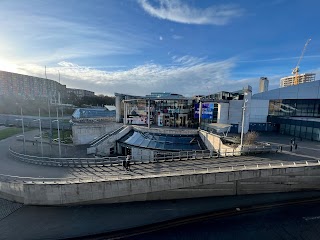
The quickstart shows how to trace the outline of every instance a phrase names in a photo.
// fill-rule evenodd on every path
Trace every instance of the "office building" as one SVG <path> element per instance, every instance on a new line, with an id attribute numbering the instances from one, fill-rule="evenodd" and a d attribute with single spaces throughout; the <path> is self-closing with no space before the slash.
<path id="1" fill-rule="evenodd" d="M 313 73 L 306 73 L 302 74 L 299 74 L 298 77 L 298 84 L 310 82 L 315 81 L 315 74 Z M 293 76 L 288 76 L 280 79 L 280 87 L 286 87 L 294 85 L 295 78 L 294 74 Z"/>
<path id="2" fill-rule="evenodd" d="M 269 81 L 267 78 L 268 77 L 261 77 L 259 83 L 259 92 L 264 92 L 268 91 Z"/>
<path id="3" fill-rule="evenodd" d="M 320 141 L 320 81 L 312 81 L 302 84 L 294 85 L 289 87 L 276 89 L 253 95 L 253 99 L 268 100 L 269 102 L 268 118 L 267 122 L 275 126 L 275 130 L 281 133 L 291 135 L 300 138 L 306 138 L 312 140 Z"/>
<path id="4" fill-rule="evenodd" d="M 44 78 L 42 78 L 4 71 L 0 71 L 0 96 L 15 97 L 19 97 L 27 99 L 32 99 L 45 98 L 49 100 L 54 103 L 60 103 L 62 98 L 64 98 L 66 93 L 66 86 L 61 84 L 56 81 Z"/>
<path id="5" fill-rule="evenodd" d="M 95 93 L 91 91 L 82 89 L 68 88 L 66 90 L 68 95 L 73 94 L 78 98 L 88 97 L 92 97 L 95 96 Z"/>

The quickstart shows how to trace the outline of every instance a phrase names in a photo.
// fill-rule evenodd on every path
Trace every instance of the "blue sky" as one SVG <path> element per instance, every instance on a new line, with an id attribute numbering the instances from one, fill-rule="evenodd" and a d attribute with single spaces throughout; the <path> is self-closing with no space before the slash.
<path id="1" fill-rule="evenodd" d="M 111 95 L 115 92 L 142 95 L 155 91 L 163 91 L 179 93 L 188 96 L 213 93 L 222 90 L 231 91 L 240 89 L 249 83 L 257 93 L 259 77 L 264 76 L 270 79 L 270 89 L 279 87 L 279 78 L 290 75 L 296 64 L 307 39 L 312 39 L 306 51 L 305 56 L 300 65 L 300 71 L 320 73 L 320 34 L 318 30 L 320 2 L 315 0 L 271 0 L 267 1 L 239 0 L 224 1 L 202 0 L 92 0 L 88 1 L 70 0 L 0 0 L 0 70 L 10 71 L 43 77 L 46 65 L 48 78 L 58 80 L 58 71 L 61 76 L 61 83 L 74 88 L 84 88 L 98 93 Z"/>

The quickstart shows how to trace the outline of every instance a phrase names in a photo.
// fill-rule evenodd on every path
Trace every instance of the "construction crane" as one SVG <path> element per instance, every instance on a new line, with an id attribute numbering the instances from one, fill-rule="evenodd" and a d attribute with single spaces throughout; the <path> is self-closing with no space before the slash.
<path id="1" fill-rule="evenodd" d="M 294 85 L 300 84 L 299 83 L 299 65 L 303 57 L 305 52 L 308 45 L 311 40 L 312 39 L 308 39 L 306 43 L 305 44 L 300 57 L 296 66 L 293 70 L 292 73 L 294 76 Z"/>

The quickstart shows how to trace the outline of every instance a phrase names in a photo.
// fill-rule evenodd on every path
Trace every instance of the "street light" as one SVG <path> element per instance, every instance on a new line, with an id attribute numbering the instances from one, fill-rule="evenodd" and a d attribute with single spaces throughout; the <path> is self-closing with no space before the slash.
<path id="1" fill-rule="evenodd" d="M 61 148 L 60 133 L 59 125 L 58 112 L 58 107 L 57 110 L 57 119 L 52 121 L 53 122 L 57 122 L 58 137 L 58 141 L 59 151 L 59 156 L 61 159 Z"/>
<path id="2" fill-rule="evenodd" d="M 40 111 L 40 107 L 39 110 L 39 119 L 32 120 L 35 121 L 39 121 L 39 136 L 40 140 L 41 150 L 42 158 L 43 156 L 43 146 L 42 131 L 41 116 Z"/>
<path id="3" fill-rule="evenodd" d="M 22 108 L 21 106 L 21 119 L 16 119 L 16 121 L 21 121 L 22 127 L 22 135 L 20 135 L 16 137 L 20 137 L 22 136 L 23 138 L 23 150 L 25 155 L 26 153 L 25 141 L 25 137 L 24 122 Z"/>
<path id="4" fill-rule="evenodd" d="M 243 140 L 244 130 L 245 114 L 246 108 L 246 104 L 248 101 L 249 100 L 244 98 L 244 101 L 242 109 L 242 119 L 241 132 L 240 147 L 241 151 L 243 147 Z M 246 96 L 247 94 L 248 93 L 243 94 Z"/>

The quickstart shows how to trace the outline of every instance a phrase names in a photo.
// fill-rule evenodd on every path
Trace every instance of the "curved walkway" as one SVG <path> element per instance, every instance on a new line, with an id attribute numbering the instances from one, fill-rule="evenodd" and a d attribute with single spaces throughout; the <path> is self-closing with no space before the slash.
<path id="1" fill-rule="evenodd" d="M 0 141 L 0 174 L 5 175 L 36 178 L 77 178 L 96 177 L 103 178 L 127 175 L 136 176 L 140 176 L 153 174 L 157 174 L 161 172 L 186 171 L 195 169 L 200 170 L 204 170 L 208 168 L 221 168 L 233 166 L 238 166 L 262 164 L 266 165 L 270 164 L 275 165 L 279 165 L 282 163 L 290 165 L 294 162 L 303 162 L 313 160 L 320 156 L 316 154 L 312 155 L 311 154 L 307 155 L 304 153 L 310 153 L 310 151 L 304 151 L 303 148 L 299 148 L 297 152 L 289 152 L 285 151 L 281 153 L 277 153 L 261 154 L 253 156 L 245 156 L 222 158 L 203 159 L 195 160 L 177 161 L 156 163 L 144 164 L 138 164 L 132 165 L 131 170 L 133 171 L 124 171 L 122 167 L 117 165 L 111 166 L 89 167 L 83 168 L 65 168 L 45 166 L 33 165 L 15 160 L 9 157 L 8 152 L 9 145 L 21 145 L 21 142 L 17 142 L 15 136 L 6 139 Z M 26 133 L 26 138 L 31 139 L 39 132 L 35 130 Z M 319 143 L 313 142 L 310 148 L 316 148 Z M 304 146 L 308 146 L 308 141 L 304 141 Z M 273 140 L 272 138 L 268 138 L 264 137 L 264 140 Z M 273 139 L 282 140 L 280 139 L 281 135 Z M 289 136 L 283 136 L 286 138 Z"/>

